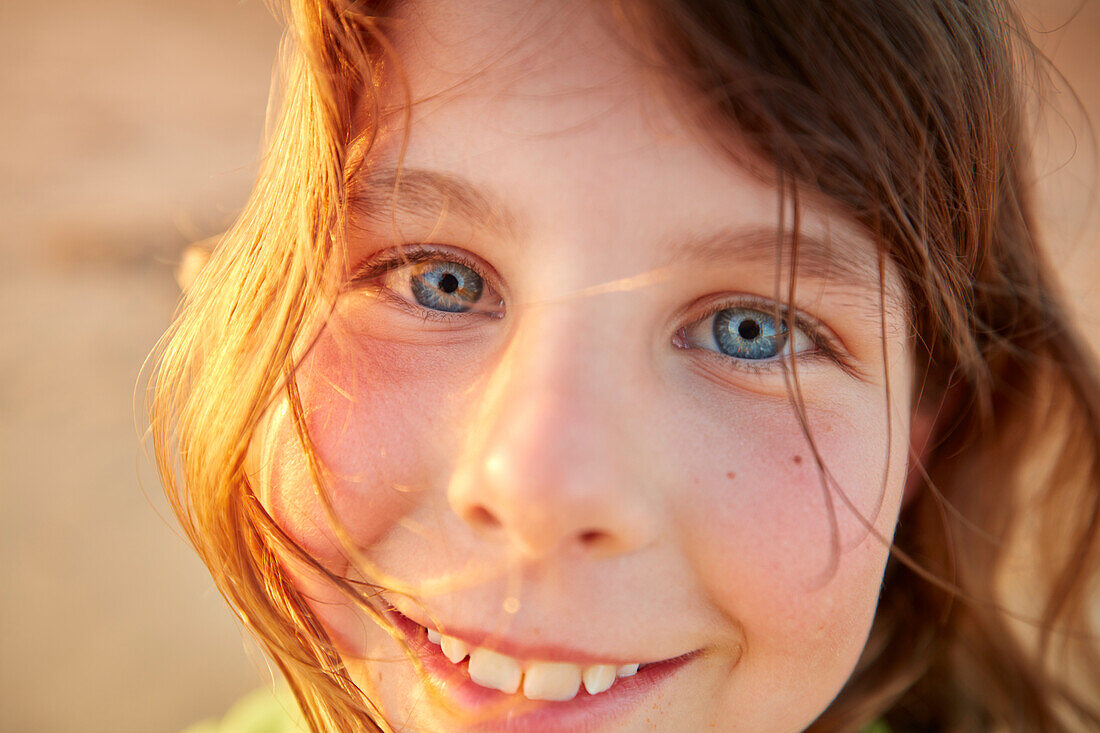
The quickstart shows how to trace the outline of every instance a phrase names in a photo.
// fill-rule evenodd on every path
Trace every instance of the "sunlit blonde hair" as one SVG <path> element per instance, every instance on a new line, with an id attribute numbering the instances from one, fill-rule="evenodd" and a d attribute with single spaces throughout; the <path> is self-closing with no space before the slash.
<path id="1" fill-rule="evenodd" d="M 1011 9 L 1002 3 L 896 0 L 878 2 L 606 0 L 634 38 L 704 102 L 697 124 L 718 145 L 746 143 L 770 165 L 784 205 L 797 212 L 799 190 L 819 191 L 839 203 L 874 236 L 906 281 L 918 365 L 917 403 L 940 414 L 924 461 L 925 488 L 902 513 L 871 638 L 853 677 L 812 731 L 852 730 L 883 715 L 900 731 L 1100 730 L 1098 641 L 1089 616 L 1100 558 L 1100 387 L 1095 366 L 1067 317 L 1031 222 L 1027 148 L 1019 82 L 1033 57 Z M 323 323 L 345 267 L 344 222 L 349 175 L 369 152 L 377 132 L 379 84 L 402 84 L 399 63 L 384 39 L 389 3 L 289 0 L 284 10 L 288 27 L 263 166 L 246 207 L 190 288 L 159 350 L 150 403 L 154 447 L 166 490 L 182 526 L 233 609 L 285 676 L 312 730 L 376 730 L 387 727 L 376 707 L 352 682 L 329 638 L 283 570 L 279 557 L 293 557 L 326 576 L 384 624 L 360 588 L 328 572 L 286 536 L 261 506 L 244 475 L 246 457 L 261 417 L 276 398 L 287 397 L 322 500 L 325 496 L 292 378 L 296 361 Z M 1004 583 L 1024 547 L 1040 569 L 1019 593 Z"/>

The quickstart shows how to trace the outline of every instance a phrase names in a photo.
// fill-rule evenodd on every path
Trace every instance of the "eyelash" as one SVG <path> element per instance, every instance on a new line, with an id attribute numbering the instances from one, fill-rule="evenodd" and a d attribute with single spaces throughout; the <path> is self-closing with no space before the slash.
<path id="1" fill-rule="evenodd" d="M 685 325 L 677 329 L 673 336 L 673 344 L 678 348 L 702 352 L 706 357 L 718 360 L 723 364 L 739 370 L 755 373 L 764 373 L 776 370 L 784 362 L 789 362 L 792 356 L 798 357 L 800 361 L 832 361 L 847 371 L 851 368 L 842 357 L 840 349 L 826 331 L 826 327 L 815 320 L 796 314 L 781 306 L 777 309 L 776 302 L 759 296 L 743 295 L 733 297 L 725 296 L 708 304 L 702 312 Z M 780 323 L 803 333 L 813 347 L 793 354 L 789 350 L 793 335 L 789 337 L 778 355 L 761 359 L 739 358 L 713 349 L 691 344 L 688 333 L 701 324 L 711 322 L 720 312 L 739 309 L 749 310 L 765 314 L 772 320 L 777 316 Z"/>
<path id="2" fill-rule="evenodd" d="M 411 245 L 402 249 L 388 249 L 357 266 L 348 282 L 347 290 L 370 288 L 407 312 L 426 321 L 452 323 L 474 316 L 501 318 L 506 314 L 500 297 L 501 310 L 488 313 L 465 311 L 452 312 L 437 310 L 416 304 L 381 284 L 380 279 L 416 264 L 432 262 L 453 262 L 470 269 L 488 286 L 488 293 L 497 294 L 497 290 L 488 284 L 495 278 L 486 274 L 490 269 L 482 262 L 457 249 Z M 744 371 L 759 373 L 772 371 L 793 356 L 788 352 L 791 335 L 779 355 L 762 359 L 740 358 L 690 343 L 688 332 L 726 310 L 741 309 L 756 311 L 774 318 L 777 310 L 775 301 L 756 296 L 743 295 L 714 300 L 694 319 L 674 332 L 672 342 L 678 348 L 701 352 L 727 366 Z M 798 314 L 791 318 L 790 311 L 780 306 L 778 313 L 780 322 L 801 331 L 809 340 L 813 347 L 793 354 L 803 360 L 826 360 L 834 362 L 847 371 L 851 368 L 842 357 L 841 352 L 822 324 Z"/>
<path id="3" fill-rule="evenodd" d="M 431 309 L 413 303 L 381 284 L 380 280 L 407 267 L 422 263 L 437 262 L 453 262 L 472 270 L 488 287 L 490 293 L 497 293 L 489 283 L 494 279 L 486 274 L 487 268 L 485 264 L 465 254 L 461 250 L 446 248 L 431 248 L 412 244 L 404 249 L 388 249 L 355 268 L 347 286 L 348 290 L 369 288 L 405 311 L 424 320 L 451 323 L 472 316 L 500 318 L 504 315 L 503 310 L 481 313 L 468 311 L 450 312 Z M 499 302 L 503 307 L 503 298 Z"/>

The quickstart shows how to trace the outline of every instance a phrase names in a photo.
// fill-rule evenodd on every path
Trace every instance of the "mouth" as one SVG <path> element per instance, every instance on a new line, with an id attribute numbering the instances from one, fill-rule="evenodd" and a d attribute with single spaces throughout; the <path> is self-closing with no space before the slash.
<path id="1" fill-rule="evenodd" d="M 677 672 L 701 655 L 700 649 L 672 658 L 642 663 L 623 660 L 602 660 L 583 654 L 549 648 L 520 652 L 508 644 L 476 645 L 472 636 L 462 639 L 425 626 L 390 608 L 385 613 L 421 660 L 426 679 L 470 731 L 517 733 L 588 730 L 627 714 Z"/>

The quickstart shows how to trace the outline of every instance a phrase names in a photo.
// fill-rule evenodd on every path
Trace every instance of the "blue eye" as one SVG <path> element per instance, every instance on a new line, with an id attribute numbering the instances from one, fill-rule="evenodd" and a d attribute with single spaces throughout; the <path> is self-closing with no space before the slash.
<path id="1" fill-rule="evenodd" d="M 419 305 L 434 310 L 454 313 L 465 312 L 478 303 L 484 290 L 484 282 L 480 275 L 472 269 L 458 262 L 439 260 L 415 264 L 409 268 L 408 281 L 412 296 Z"/>
<path id="2" fill-rule="evenodd" d="M 719 311 L 713 317 L 712 331 L 715 341 L 722 353 L 735 358 L 759 360 L 771 358 L 779 354 L 786 342 L 788 334 L 785 324 L 776 321 L 774 316 L 756 310 L 741 308 L 732 308 Z"/>
<path id="3" fill-rule="evenodd" d="M 819 347 L 814 338 L 799 326 L 790 331 L 783 315 L 777 319 L 775 313 L 757 308 L 732 307 L 719 310 L 681 330 L 678 339 L 682 347 L 713 351 L 739 361 L 763 361 L 786 355 L 792 355 L 815 350 Z"/>
<path id="4" fill-rule="evenodd" d="M 384 251 L 358 267 L 349 281 L 349 288 L 375 292 L 422 318 L 444 321 L 458 316 L 481 315 L 497 319 L 505 315 L 504 301 L 488 279 L 482 274 L 487 268 L 461 252 L 445 248 L 409 247 Z"/>

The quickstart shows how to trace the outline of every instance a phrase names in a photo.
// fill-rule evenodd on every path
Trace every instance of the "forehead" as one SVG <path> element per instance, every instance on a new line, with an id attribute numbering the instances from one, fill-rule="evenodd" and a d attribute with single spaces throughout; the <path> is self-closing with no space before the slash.
<path id="1" fill-rule="evenodd" d="M 529 0 L 413 0 L 399 4 L 389 35 L 404 65 L 418 76 L 424 93 L 475 93 L 548 96 L 620 87 L 624 76 L 634 76 L 641 70 L 630 47 L 632 42 L 602 1 L 559 0 L 552 3 Z"/>
<path id="2" fill-rule="evenodd" d="M 599 3 L 562 2 L 542 3 L 515 1 L 465 3 L 435 0 L 403 4 L 391 38 L 410 95 L 397 84 L 385 84 L 388 131 L 400 135 L 406 104 L 410 100 L 415 144 L 440 158 L 459 160 L 486 155 L 510 142 L 522 142 L 526 152 L 559 151 L 567 146 L 575 151 L 574 159 L 597 153 L 603 163 L 617 159 L 625 165 L 657 137 L 662 139 L 661 151 L 667 153 L 677 146 L 694 147 L 694 136 L 687 137 L 670 104 L 658 98 L 665 92 L 630 52 L 624 31 Z M 449 136 L 441 145 L 434 140 L 441 135 Z"/>
<path id="3" fill-rule="evenodd" d="M 409 88 L 383 84 L 385 114 L 379 145 L 353 186 L 353 202 L 362 216 L 399 209 L 412 216 L 441 217 L 516 242 L 581 235 L 591 242 L 634 241 L 639 268 L 664 266 L 690 256 L 692 261 L 719 263 L 723 254 L 776 261 L 780 213 L 776 189 L 719 152 L 709 136 L 689 122 L 691 106 L 700 103 L 651 62 L 646 64 L 626 29 L 601 2 L 438 1 L 404 3 L 390 36 Z M 812 193 L 801 196 L 799 269 L 868 285 L 877 293 L 881 280 L 876 246 L 842 211 Z M 886 294 L 889 305 L 905 300 L 887 262 Z M 595 250 L 621 259 L 622 249 L 606 247 Z M 399 196 L 392 198 L 397 177 L 402 181 Z M 409 101 L 409 125 L 403 118 Z"/>

